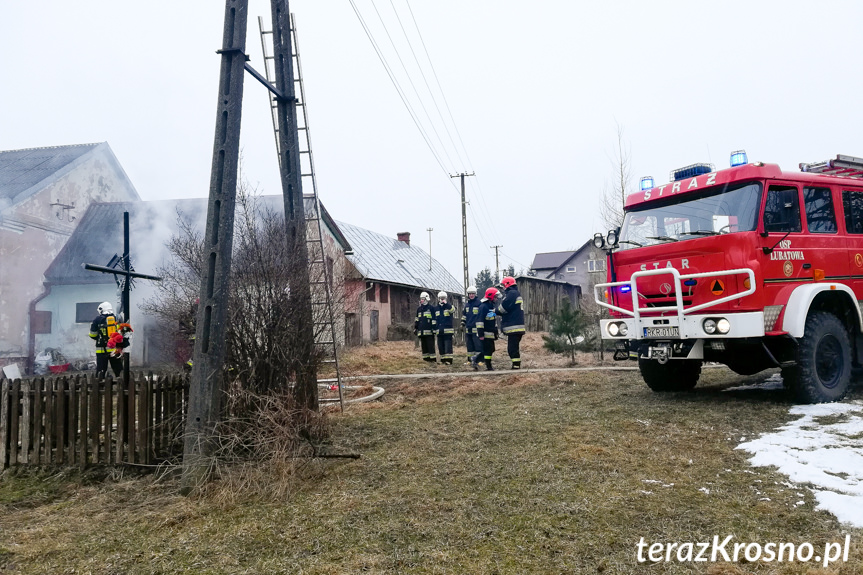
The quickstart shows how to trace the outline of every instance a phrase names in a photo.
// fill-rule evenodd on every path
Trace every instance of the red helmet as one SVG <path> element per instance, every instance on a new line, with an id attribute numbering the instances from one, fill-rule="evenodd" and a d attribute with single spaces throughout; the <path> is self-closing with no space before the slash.
<path id="1" fill-rule="evenodd" d="M 501 283 L 502 285 L 505 289 L 515 285 L 516 283 L 515 279 L 511 276 L 507 276 L 502 279 Z"/>
<path id="2" fill-rule="evenodd" d="M 488 300 L 493 300 L 497 294 L 498 293 L 496 288 L 492 287 L 491 287 L 486 290 L 484 297 Z"/>

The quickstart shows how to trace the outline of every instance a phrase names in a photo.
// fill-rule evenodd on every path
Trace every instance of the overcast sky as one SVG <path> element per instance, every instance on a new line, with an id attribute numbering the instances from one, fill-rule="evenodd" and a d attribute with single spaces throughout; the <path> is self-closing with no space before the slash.
<path id="1" fill-rule="evenodd" d="M 731 151 L 744 148 L 752 161 L 778 162 L 785 170 L 797 170 L 798 163 L 824 160 L 838 153 L 863 156 L 863 120 L 858 106 L 863 83 L 857 63 L 863 1 L 663 1 L 353 0 L 292 0 L 289 9 L 296 15 L 320 197 L 335 218 L 390 236 L 409 230 L 413 243 L 427 249 L 432 231 L 432 253 L 461 281 L 461 213 L 457 182 L 449 173 L 476 172 L 468 181 L 470 268 L 472 278 L 483 266 L 495 267 L 493 245 L 501 245 L 501 266 L 529 267 L 535 253 L 575 249 L 603 227 L 597 210 L 603 189 L 612 183 L 618 126 L 622 127 L 635 187 L 640 176 L 653 175 L 662 184 L 674 168 L 705 160 L 725 169 Z M 224 8 L 222 0 L 182 0 L 155 2 L 4 0 L 0 44 L 4 55 L 0 88 L 0 150 L 107 141 L 144 200 L 207 196 L 209 185 Z M 265 88 L 246 75 L 242 141 L 246 178 L 263 193 L 281 193 Z M 247 51 L 255 68 L 263 70 L 257 15 L 269 22 L 269 1 L 250 0 Z M 412 118 L 363 29 L 355 5 L 413 110 Z"/>

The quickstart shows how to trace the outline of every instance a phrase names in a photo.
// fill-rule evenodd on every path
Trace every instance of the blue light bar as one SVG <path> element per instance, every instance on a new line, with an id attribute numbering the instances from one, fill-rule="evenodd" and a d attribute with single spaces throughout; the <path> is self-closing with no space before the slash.
<path id="1" fill-rule="evenodd" d="M 640 183 L 640 188 L 643 192 L 645 190 L 652 189 L 655 185 L 654 180 L 652 176 L 646 176 L 641 178 Z"/>
<path id="2" fill-rule="evenodd" d="M 731 153 L 730 162 L 731 167 L 735 167 L 740 165 L 744 165 L 748 163 L 748 159 L 745 150 L 739 150 Z"/>
<path id="3" fill-rule="evenodd" d="M 625 285 L 620 287 L 620 292 L 623 293 L 629 293 L 631 290 L 631 286 L 627 285 Z"/>
<path id="4" fill-rule="evenodd" d="M 712 172 L 714 169 L 714 165 L 707 163 L 697 163 L 672 171 L 670 179 L 673 181 L 677 181 Z"/>

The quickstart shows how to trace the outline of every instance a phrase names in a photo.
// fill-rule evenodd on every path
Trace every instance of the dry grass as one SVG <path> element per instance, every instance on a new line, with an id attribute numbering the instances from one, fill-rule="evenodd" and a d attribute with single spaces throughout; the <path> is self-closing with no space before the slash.
<path id="1" fill-rule="evenodd" d="M 380 374 L 435 373 L 444 373 L 464 370 L 467 357 L 467 350 L 463 345 L 454 347 L 455 359 L 453 365 L 432 364 L 422 361 L 419 346 L 413 342 L 401 341 L 399 342 L 381 342 L 351 349 L 340 359 L 340 367 L 344 376 L 356 376 Z M 523 369 L 536 368 L 567 367 L 571 366 L 568 354 L 553 354 L 543 347 L 542 332 L 529 332 L 523 337 L 520 348 Z M 599 353 L 576 352 L 576 367 L 605 365 L 620 365 L 611 359 L 611 353 L 605 353 L 604 360 L 600 360 Z M 497 340 L 493 363 L 497 368 L 509 368 L 510 362 L 506 349 L 506 339 Z M 332 377 L 333 371 L 323 371 L 322 375 Z"/>
<path id="2" fill-rule="evenodd" d="M 759 378 L 741 378 L 724 369 L 711 369 L 694 393 L 654 394 L 631 372 L 504 373 L 497 376 L 386 381 L 383 400 L 355 406 L 330 418 L 335 451 L 360 451 L 364 458 L 354 461 L 309 461 L 296 481 L 290 498 L 264 497 L 256 490 L 229 501 L 211 497 L 181 498 L 172 482 L 120 476 L 113 482 L 92 483 L 68 476 L 7 476 L 0 479 L 0 563 L 13 573 L 261 573 L 333 574 L 338 573 L 575 573 L 842 574 L 860 573 L 863 562 L 862 530 L 851 530 L 851 559 L 822 570 L 816 564 L 638 564 L 635 547 L 641 537 L 650 542 L 698 542 L 733 534 L 735 542 L 810 542 L 817 546 L 844 540 L 845 529 L 830 515 L 816 510 L 813 495 L 767 469 L 749 467 L 745 454 L 733 449 L 742 440 L 787 422 L 789 405 L 780 391 L 722 391 L 730 386 Z M 394 368 L 406 369 L 387 346 L 370 346 L 363 353 L 392 354 Z"/>

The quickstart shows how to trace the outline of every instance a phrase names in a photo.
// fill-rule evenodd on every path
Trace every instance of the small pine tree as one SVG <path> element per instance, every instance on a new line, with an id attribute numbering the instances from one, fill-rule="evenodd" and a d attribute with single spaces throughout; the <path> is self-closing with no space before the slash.
<path id="1" fill-rule="evenodd" d="M 591 318 L 577 307 L 573 306 L 568 298 L 563 298 L 560 310 L 552 315 L 549 336 L 543 336 L 545 348 L 555 353 L 564 353 L 569 352 L 572 364 L 575 364 L 575 350 L 589 347 L 594 336 Z"/>
<path id="2" fill-rule="evenodd" d="M 488 287 L 493 287 L 497 282 L 498 280 L 487 266 L 478 273 L 475 279 L 475 285 L 477 288 L 479 294 L 483 294 Z"/>

